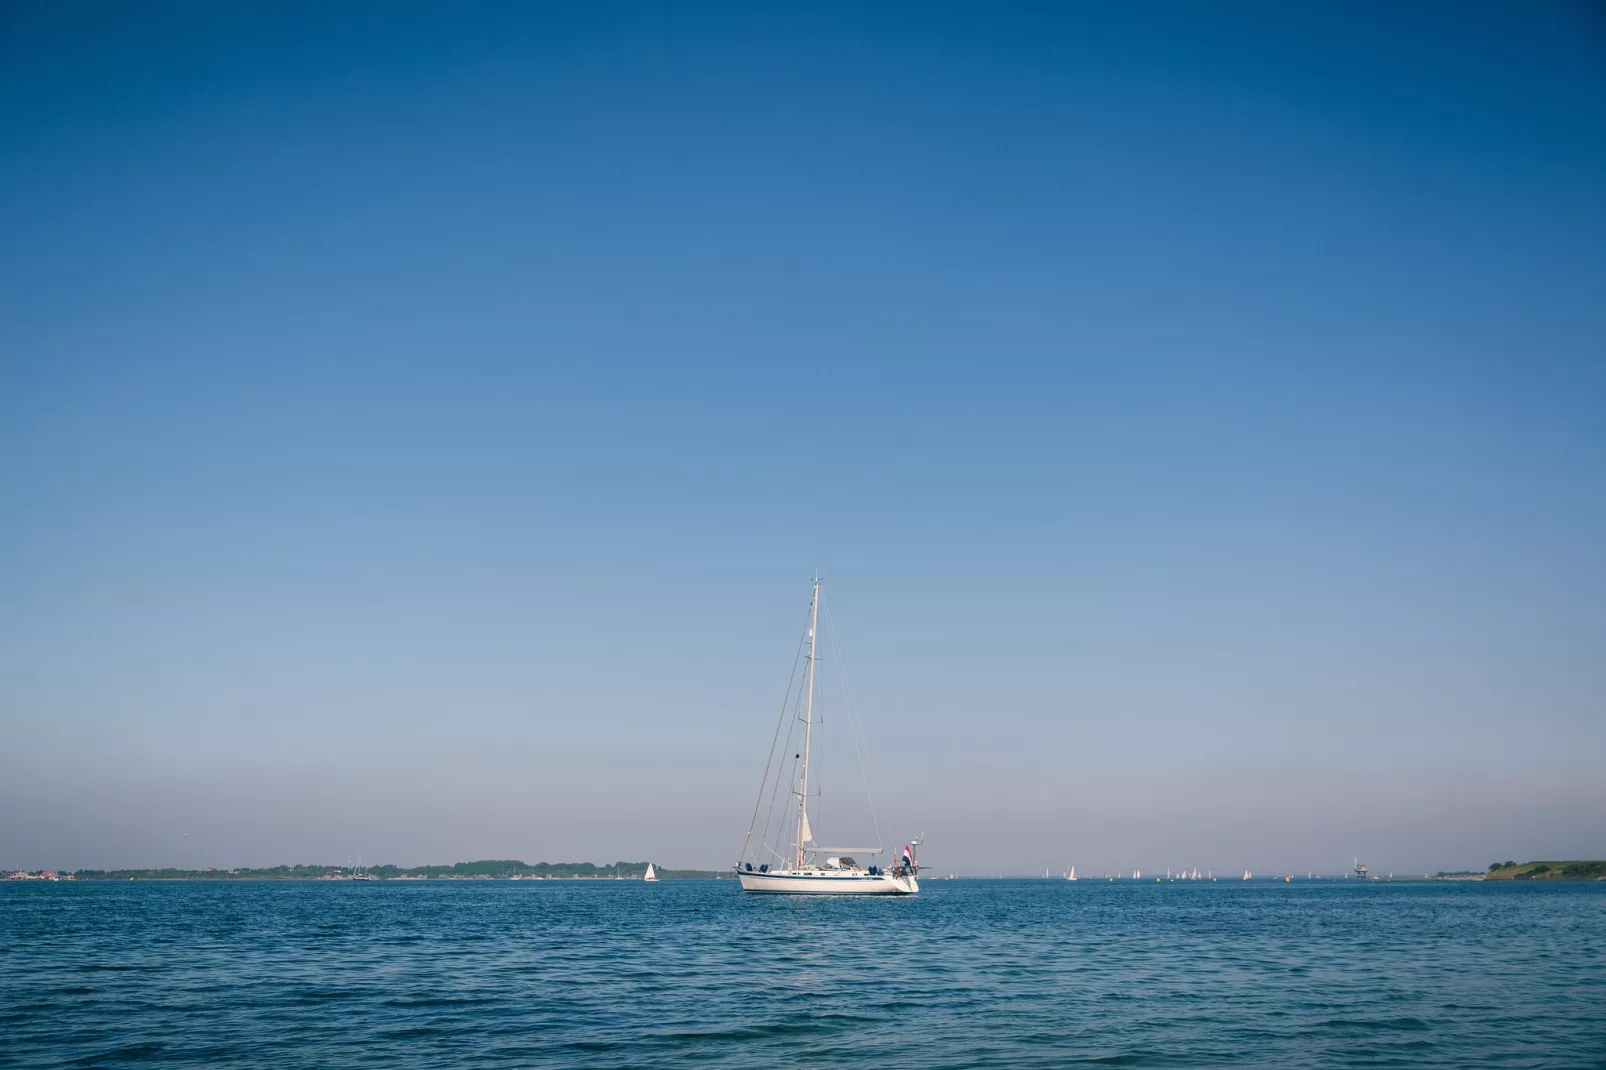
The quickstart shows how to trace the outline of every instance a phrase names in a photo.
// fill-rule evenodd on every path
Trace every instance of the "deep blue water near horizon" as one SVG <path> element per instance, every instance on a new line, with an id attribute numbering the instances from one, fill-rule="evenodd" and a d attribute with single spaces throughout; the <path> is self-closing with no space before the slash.
<path id="1" fill-rule="evenodd" d="M 929 880 L 914 899 L 744 897 L 732 881 L 62 883 L 0 885 L 0 1064 L 12 1066 L 554 1066 L 603 1067 L 809 1065 L 873 1060 L 878 1067 L 1243 1066 L 1606 1066 L 1606 884 L 1487 884 L 1234 881 L 1162 884 L 1085 880 Z"/>

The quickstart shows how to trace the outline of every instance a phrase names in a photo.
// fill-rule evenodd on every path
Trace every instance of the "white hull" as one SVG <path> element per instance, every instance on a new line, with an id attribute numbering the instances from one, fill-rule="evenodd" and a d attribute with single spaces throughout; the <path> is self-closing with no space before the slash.
<path id="1" fill-rule="evenodd" d="M 798 873 L 762 873 L 740 871 L 737 875 L 744 891 L 771 894 L 842 895 L 910 895 L 918 892 L 918 881 L 913 875 L 901 876 L 862 873 L 840 874 L 805 870 Z"/>

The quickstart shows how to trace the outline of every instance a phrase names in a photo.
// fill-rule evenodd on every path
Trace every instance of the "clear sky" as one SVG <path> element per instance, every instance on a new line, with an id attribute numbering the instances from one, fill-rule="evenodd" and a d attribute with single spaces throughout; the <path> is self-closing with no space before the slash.
<path id="1" fill-rule="evenodd" d="M 1146 867 L 1441 869 L 1511 858 L 1606 857 L 1606 19 L 1595 7 L 1555 4 L 555 5 L 7 4 L 0 34 L 0 866 L 239 865 L 363 857 L 407 863 L 488 857 L 727 864 L 739 846 L 815 568 L 822 570 L 874 759 L 888 839 L 926 832 L 933 866 L 972 872 Z M 826 792 L 857 785 L 826 753 Z"/>

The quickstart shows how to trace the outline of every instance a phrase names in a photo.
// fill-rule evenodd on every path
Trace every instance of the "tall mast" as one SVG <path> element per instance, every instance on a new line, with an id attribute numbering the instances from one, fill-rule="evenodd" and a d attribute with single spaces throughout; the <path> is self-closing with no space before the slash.
<path id="1" fill-rule="evenodd" d="M 814 698 L 818 611 L 819 605 L 820 583 L 817 572 L 813 585 L 809 629 L 809 649 L 807 671 L 804 744 L 802 755 L 801 788 L 798 826 L 796 867 L 801 868 L 804 862 L 804 844 L 808 830 L 807 813 L 808 776 L 812 723 L 812 707 Z"/>

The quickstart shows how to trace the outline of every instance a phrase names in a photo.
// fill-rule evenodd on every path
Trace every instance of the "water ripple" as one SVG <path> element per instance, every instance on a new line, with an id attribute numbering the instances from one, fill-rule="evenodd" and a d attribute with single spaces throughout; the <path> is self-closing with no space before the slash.
<path id="1" fill-rule="evenodd" d="M 1117 884 L 1040 881 L 932 881 L 918 898 L 898 900 L 743 898 L 732 882 L 597 882 L 105 884 L 0 885 L 5 970 L 0 970 L 0 1063 L 21 1066 L 249 1066 L 610 1067 L 812 1065 L 873 1059 L 879 1068 L 1043 1067 L 1448 1066 L 1572 1067 L 1606 1064 L 1606 885 Z"/>

